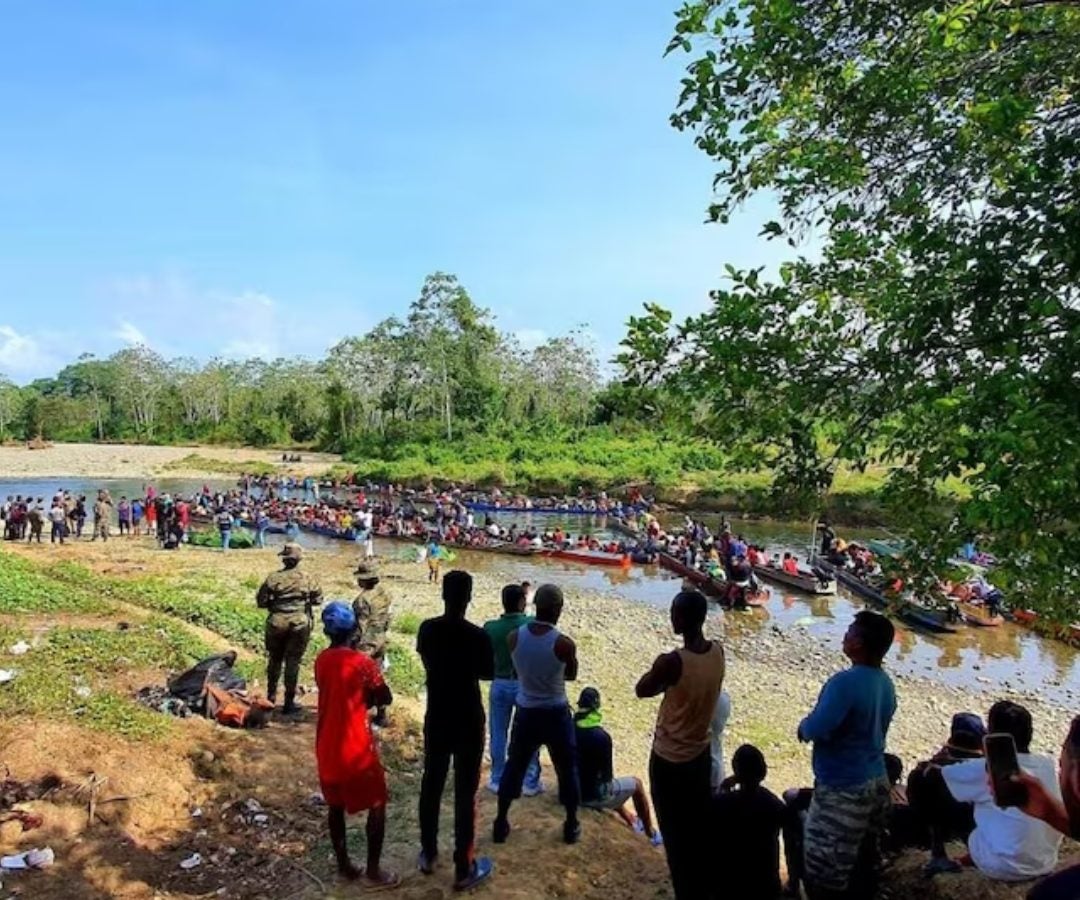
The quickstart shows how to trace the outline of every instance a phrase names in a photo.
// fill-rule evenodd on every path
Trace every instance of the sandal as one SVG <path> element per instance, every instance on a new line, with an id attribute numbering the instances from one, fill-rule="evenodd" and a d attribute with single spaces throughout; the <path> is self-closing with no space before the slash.
<path id="1" fill-rule="evenodd" d="M 365 891 L 370 892 L 377 892 L 395 888 L 400 885 L 402 880 L 399 874 L 381 869 L 379 880 L 371 879 L 366 873 L 361 880 Z"/>
<path id="2" fill-rule="evenodd" d="M 494 864 L 488 857 L 482 857 L 473 861 L 468 874 L 455 880 L 453 887 L 455 891 L 469 891 L 488 879 L 494 871 Z"/>

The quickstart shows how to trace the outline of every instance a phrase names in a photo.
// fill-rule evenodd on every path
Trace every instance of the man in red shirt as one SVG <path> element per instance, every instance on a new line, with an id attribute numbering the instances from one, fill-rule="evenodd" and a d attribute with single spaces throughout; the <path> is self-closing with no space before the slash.
<path id="1" fill-rule="evenodd" d="M 328 823 L 333 849 L 341 875 L 351 880 L 362 879 L 371 887 L 391 887 L 400 883 L 400 876 L 381 868 L 380 863 L 385 834 L 386 808 L 388 797 L 385 775 L 370 727 L 368 712 L 371 707 L 384 707 L 392 702 L 391 692 L 382 677 L 381 667 L 369 657 L 348 645 L 357 626 L 352 608 L 345 603 L 332 602 L 322 612 L 323 627 L 330 640 L 330 647 L 320 653 L 315 662 L 315 678 L 319 690 L 316 747 L 319 778 L 323 796 L 329 808 Z M 357 869 L 348 856 L 345 815 L 368 810 L 366 830 L 367 844 L 367 865 L 365 870 Z"/>

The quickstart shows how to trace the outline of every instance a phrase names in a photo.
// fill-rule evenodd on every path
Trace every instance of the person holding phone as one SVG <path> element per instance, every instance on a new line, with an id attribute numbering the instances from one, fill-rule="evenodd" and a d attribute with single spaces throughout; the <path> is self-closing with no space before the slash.
<path id="1" fill-rule="evenodd" d="M 1038 778 L 1022 771 L 1013 778 L 1025 790 L 1024 802 L 1019 808 L 1026 814 L 1048 824 L 1057 831 L 1080 839 L 1080 716 L 1076 716 L 1061 751 L 1059 779 L 1063 802 L 1059 802 Z M 1033 888 L 1027 895 L 1028 900 L 1072 900 L 1080 896 L 1080 865 L 1075 865 L 1048 877 Z"/>
<path id="2" fill-rule="evenodd" d="M 1000 701 L 991 707 L 988 718 L 989 733 L 985 741 L 988 759 L 959 762 L 941 769 L 943 780 L 955 800 L 974 804 L 975 829 L 968 838 L 968 849 L 973 865 L 986 876 L 999 881 L 1022 881 L 1046 875 L 1056 867 L 1062 837 L 1048 825 L 1027 815 L 1019 808 L 1025 801 L 1024 790 L 1006 790 L 1016 773 L 1026 774 L 1039 783 L 1057 803 L 1061 803 L 1061 792 L 1056 775 L 1054 761 L 1051 757 L 1029 752 L 1033 732 L 1032 717 L 1027 709 L 1011 701 Z M 1010 737 L 1015 748 L 1008 745 Z"/>

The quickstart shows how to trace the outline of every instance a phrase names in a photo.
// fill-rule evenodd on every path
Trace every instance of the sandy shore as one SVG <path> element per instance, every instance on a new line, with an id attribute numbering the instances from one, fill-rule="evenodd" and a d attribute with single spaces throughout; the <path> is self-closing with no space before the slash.
<path id="1" fill-rule="evenodd" d="M 341 459 L 338 455 L 301 451 L 302 463 L 281 464 L 281 451 L 251 448 L 232 448 L 216 446 L 167 446 L 58 443 L 43 449 L 29 450 L 24 446 L 0 446 L 0 477 L 64 477 L 141 478 L 166 474 L 178 477 L 214 477 L 222 474 L 197 462 L 189 468 L 179 464 L 188 457 L 197 456 L 204 460 L 218 460 L 233 464 L 256 462 L 263 464 L 280 465 L 283 471 L 301 475 L 322 473 Z"/>

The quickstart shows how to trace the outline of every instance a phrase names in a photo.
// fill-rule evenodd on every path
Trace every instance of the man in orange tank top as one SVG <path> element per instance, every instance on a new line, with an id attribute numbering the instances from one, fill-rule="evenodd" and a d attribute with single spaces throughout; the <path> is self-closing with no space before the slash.
<path id="1" fill-rule="evenodd" d="M 719 642 L 707 640 L 702 632 L 709 604 L 703 594 L 695 590 L 683 590 L 672 601 L 671 618 L 674 634 L 683 636 L 683 648 L 658 656 L 649 672 L 642 676 L 635 690 L 640 699 L 664 695 L 657 719 L 650 764 L 651 790 L 677 900 L 699 900 L 712 896 L 719 887 L 708 885 L 710 852 L 708 830 L 711 768 L 710 727 L 725 673 L 725 654 Z"/>

